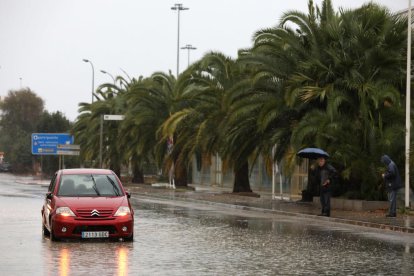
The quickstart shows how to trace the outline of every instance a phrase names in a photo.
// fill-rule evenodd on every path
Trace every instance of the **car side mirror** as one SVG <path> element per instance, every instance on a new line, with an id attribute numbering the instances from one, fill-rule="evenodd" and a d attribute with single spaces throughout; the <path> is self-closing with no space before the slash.
<path id="1" fill-rule="evenodd" d="M 53 198 L 53 194 L 49 192 L 46 194 L 46 198 L 50 200 Z"/>
<path id="2" fill-rule="evenodd" d="M 132 197 L 131 196 L 130 192 L 126 192 L 127 197 L 128 199 Z"/>

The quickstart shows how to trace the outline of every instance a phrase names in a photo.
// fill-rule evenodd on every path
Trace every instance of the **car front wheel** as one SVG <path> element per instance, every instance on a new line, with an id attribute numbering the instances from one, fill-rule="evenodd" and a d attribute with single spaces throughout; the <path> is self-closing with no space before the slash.
<path id="1" fill-rule="evenodd" d="M 131 236 L 123 239 L 125 240 L 123 241 L 128 242 L 133 242 L 134 235 L 132 233 Z"/>
<path id="2" fill-rule="evenodd" d="M 56 238 L 56 237 L 53 232 L 53 227 L 51 226 L 49 234 L 50 240 L 51 241 L 57 241 L 60 239 Z"/>
<path id="3" fill-rule="evenodd" d="M 42 224 L 42 232 L 44 236 L 48 236 L 49 235 L 50 237 L 50 234 L 48 230 L 44 224 Z"/>

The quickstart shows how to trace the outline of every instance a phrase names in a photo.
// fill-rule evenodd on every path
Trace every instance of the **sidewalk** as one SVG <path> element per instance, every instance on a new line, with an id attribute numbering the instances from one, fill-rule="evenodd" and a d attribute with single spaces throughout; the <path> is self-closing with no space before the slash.
<path id="1" fill-rule="evenodd" d="M 218 187 L 212 187 L 189 185 L 190 189 L 185 189 L 177 188 L 176 190 L 163 187 L 155 187 L 145 184 L 132 184 L 128 183 L 123 185 L 131 192 L 132 196 L 142 196 L 165 199 L 196 202 L 246 210 L 251 210 L 282 215 L 305 217 L 320 220 L 327 220 L 335 222 L 395 231 L 414 234 L 414 215 L 412 210 L 410 214 L 398 214 L 396 218 L 386 218 L 383 210 L 368 212 L 344 211 L 335 209 L 331 211 L 331 217 L 321 217 L 316 215 L 320 213 L 320 208 L 311 203 L 294 201 L 276 200 L 272 200 L 271 194 L 264 192 L 257 192 L 261 197 L 240 196 L 232 194 L 230 189 Z"/>

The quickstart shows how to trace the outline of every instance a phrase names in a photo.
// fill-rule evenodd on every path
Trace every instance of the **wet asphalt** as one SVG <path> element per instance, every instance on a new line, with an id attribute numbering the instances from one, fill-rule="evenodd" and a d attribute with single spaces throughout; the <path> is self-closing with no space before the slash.
<path id="1" fill-rule="evenodd" d="M 135 210 L 135 239 L 133 243 L 99 241 L 75 241 L 53 242 L 42 236 L 40 210 L 43 203 L 46 186 L 16 183 L 16 177 L 8 174 L 0 174 L 0 271 L 0 275 L 202 275 L 370 275 L 411 275 L 414 270 L 414 235 L 395 232 L 387 232 L 348 225 L 311 220 L 306 218 L 283 216 L 203 204 L 145 197 L 137 195 L 132 198 Z"/>

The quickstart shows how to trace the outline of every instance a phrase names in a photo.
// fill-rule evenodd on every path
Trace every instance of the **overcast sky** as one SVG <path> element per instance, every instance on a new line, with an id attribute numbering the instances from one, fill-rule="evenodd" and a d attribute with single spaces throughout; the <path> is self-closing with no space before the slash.
<path id="1" fill-rule="evenodd" d="M 130 76 L 150 76 L 154 71 L 176 72 L 177 30 L 177 13 L 170 8 L 176 3 L 181 3 L 190 9 L 181 12 L 180 46 L 190 44 L 197 48 L 190 53 L 191 61 L 197 60 L 211 50 L 220 51 L 229 56 L 236 57 L 238 49 L 251 46 L 251 39 L 255 31 L 277 25 L 282 14 L 290 10 L 307 11 L 307 0 L 186 0 L 180 1 L 156 0 L 0 0 L 0 96 L 6 96 L 8 91 L 28 87 L 45 101 L 45 108 L 50 112 L 60 111 L 69 119 L 73 121 L 77 117 L 78 103 L 91 101 L 92 83 L 92 66 L 82 61 L 83 58 L 91 60 L 95 68 L 95 88 L 102 83 L 112 81 L 111 77 L 100 72 L 104 70 L 115 76 L 124 75 L 123 70 Z M 392 11 L 397 11 L 408 8 L 408 0 L 378 0 L 374 2 L 384 5 Z M 333 0 L 334 8 L 356 8 L 369 1 L 353 0 Z M 180 72 L 187 67 L 187 51 L 180 49 Z M 322 0 L 313 0 L 320 5 Z"/>

